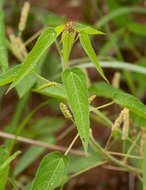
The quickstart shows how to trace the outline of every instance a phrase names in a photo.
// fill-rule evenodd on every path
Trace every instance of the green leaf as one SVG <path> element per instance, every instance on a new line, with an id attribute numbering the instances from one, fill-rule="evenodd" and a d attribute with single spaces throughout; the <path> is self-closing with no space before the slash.
<path id="1" fill-rule="evenodd" d="M 55 28 L 55 30 L 57 34 L 57 36 L 61 34 L 60 33 L 64 30 L 65 26 L 65 24 L 62 24 L 58 26 Z"/>
<path id="2" fill-rule="evenodd" d="M 5 187 L 7 180 L 9 170 L 9 166 L 8 166 L 1 171 L 0 172 L 0 190 L 4 190 L 5 188 Z M 8 152 L 6 147 L 4 146 L 0 146 L 0 167 L 8 158 Z"/>
<path id="3" fill-rule="evenodd" d="M 18 151 L 16 152 L 12 155 L 7 158 L 4 163 L 0 165 L 0 172 L 6 169 L 9 165 L 21 152 L 22 151 Z"/>
<path id="4" fill-rule="evenodd" d="M 71 155 L 69 158 L 70 163 L 70 167 L 68 168 L 68 172 L 71 173 L 82 173 L 84 171 L 88 171 L 88 170 L 101 164 L 102 162 L 103 164 L 102 156 L 98 153 L 93 153 L 92 151 L 92 156 L 86 157 L 82 157 L 74 155 Z"/>
<path id="5" fill-rule="evenodd" d="M 66 22 L 66 18 L 64 17 L 57 16 L 56 14 L 50 12 L 47 16 L 41 15 L 39 15 L 39 19 L 43 25 L 48 26 L 56 27 L 57 26 L 65 22 Z"/>
<path id="6" fill-rule="evenodd" d="M 133 112 L 142 117 L 146 119 L 146 107 L 139 99 L 135 97 L 130 94 L 126 93 L 119 89 L 115 88 L 110 85 L 107 84 L 103 82 L 98 82 L 100 83 L 96 83 L 92 84 L 89 90 L 93 93 L 97 93 L 95 94 L 99 96 L 104 96 L 104 97 L 113 99 L 115 102 L 116 103 L 122 106 L 127 108 L 132 112 Z"/>
<path id="7" fill-rule="evenodd" d="M 95 35 L 99 34 L 97 35 L 103 35 L 104 33 L 98 30 L 97 29 L 87 25 L 79 23 L 76 23 L 76 27 L 75 30 L 80 33 L 81 32 L 82 32 L 93 35 L 95 34 Z"/>
<path id="8" fill-rule="evenodd" d="M 129 31 L 130 31 L 135 34 L 137 35 L 141 35 L 146 36 L 146 25 L 134 22 L 132 22 L 128 24 L 128 27 Z"/>
<path id="9" fill-rule="evenodd" d="M 31 190 L 32 188 L 32 182 L 30 182 L 30 183 L 26 185 L 23 189 L 24 190 Z"/>
<path id="10" fill-rule="evenodd" d="M 23 97 L 33 86 L 35 83 L 37 79 L 35 75 L 33 74 L 35 73 L 31 73 L 26 76 L 24 78 L 16 87 L 17 92 L 19 96 L 19 98 Z M 41 69 L 44 62 L 47 56 L 48 52 L 47 50 L 40 59 L 39 64 L 38 63 L 35 67 L 35 71 L 39 74 L 41 73 Z"/>
<path id="11" fill-rule="evenodd" d="M 34 162 L 45 150 L 45 148 L 44 147 L 32 146 L 23 154 L 23 155 L 17 163 L 17 164 L 14 170 L 14 174 L 13 172 L 14 176 L 15 176 L 19 175 L 21 172 Z M 43 138 L 42 140 L 43 142 L 52 143 L 50 144 L 55 143 L 55 139 L 54 138 L 50 136 L 49 138 L 47 137 Z"/>
<path id="12" fill-rule="evenodd" d="M 79 36 L 80 36 L 80 40 L 81 44 L 85 51 L 88 56 L 97 69 L 100 74 L 103 78 L 104 80 L 108 82 L 108 81 L 105 76 L 103 71 L 97 60 L 96 54 L 91 44 L 88 34 L 87 34 L 83 32 L 81 32 Z"/>
<path id="13" fill-rule="evenodd" d="M 63 53 L 64 65 L 65 69 L 68 63 L 68 60 L 70 55 L 73 44 L 74 43 L 75 33 L 70 32 L 66 31 L 68 32 L 63 32 L 62 37 L 61 41 L 62 39 L 63 48 Z"/>
<path id="14" fill-rule="evenodd" d="M 17 65 L 9 69 L 1 74 L 0 75 L 0 86 L 6 85 L 7 84 L 13 81 L 17 74 L 22 65 Z"/>
<path id="15" fill-rule="evenodd" d="M 22 98 L 33 86 L 36 81 L 36 76 L 32 73 L 29 74 L 22 79 L 24 80 L 20 81 L 20 82 L 17 86 L 16 84 L 16 88 L 19 98 Z"/>
<path id="16" fill-rule="evenodd" d="M 31 123 L 29 127 L 31 131 L 32 130 L 35 134 L 36 135 L 46 135 L 51 134 L 59 129 L 65 124 L 65 120 L 61 118 L 55 117 L 43 117 L 39 119 L 36 119 Z"/>
<path id="17" fill-rule="evenodd" d="M 67 171 L 68 159 L 67 157 L 58 152 L 53 152 L 44 157 L 40 164 L 40 166 L 38 170 L 37 171 L 36 176 L 33 182 L 32 189 L 33 190 L 53 190 L 59 185 L 61 185 L 63 179 L 66 174 Z"/>
<path id="18" fill-rule="evenodd" d="M 6 46 L 6 39 L 5 32 L 4 17 L 4 13 L 3 8 L 4 0 L 1 0 L 0 3 L 0 66 L 4 72 L 8 67 L 8 58 Z"/>
<path id="19" fill-rule="evenodd" d="M 74 116 L 76 125 L 81 139 L 85 150 L 87 152 L 88 143 L 89 137 L 89 110 L 88 97 L 87 82 L 86 75 L 78 68 L 73 68 L 71 69 L 66 69 L 63 73 L 63 82 L 65 86 L 66 91 L 70 106 Z"/>
<path id="20" fill-rule="evenodd" d="M 23 66 L 21 68 L 16 76 L 15 80 L 13 82 L 9 88 L 8 91 L 10 90 L 17 85 L 24 79 L 24 77 L 28 75 L 34 68 L 34 67 L 38 61 L 39 61 L 41 57 L 51 45 L 56 39 L 57 34 L 56 33 L 54 29 L 50 28 L 48 28 L 43 32 L 37 41 L 35 45 L 29 54 L 24 62 Z"/>
<path id="21" fill-rule="evenodd" d="M 134 6 L 135 7 L 126 6 L 128 7 L 124 6 L 126 7 L 121 7 L 112 11 L 112 12 L 102 17 L 101 18 L 97 23 L 97 26 L 100 27 L 104 25 L 111 20 L 112 20 L 117 17 L 126 15 L 128 13 L 139 13 L 146 14 L 146 9 L 142 7 Z"/>
<path id="22" fill-rule="evenodd" d="M 128 25 L 128 22 L 129 24 L 132 20 L 131 16 L 129 16 L 131 15 L 127 13 L 127 14 L 121 16 L 117 18 L 114 18 L 113 20 L 116 25 L 120 27 L 124 27 Z M 107 5 L 110 11 L 111 12 L 118 9 L 122 7 L 122 5 L 121 7 L 117 0 L 106 0 Z"/>
<path id="23" fill-rule="evenodd" d="M 66 100 L 67 99 L 65 91 L 64 86 L 58 83 L 57 84 L 56 86 L 53 86 L 41 89 L 40 91 L 39 88 L 42 84 L 43 83 L 38 82 L 36 86 L 33 90 L 33 91 L 38 93 L 41 94 L 46 95 L 46 96 L 62 100 Z"/>
<path id="24" fill-rule="evenodd" d="M 99 61 L 100 66 L 104 68 L 109 68 L 122 69 L 126 69 L 133 72 L 138 73 L 145 74 L 142 76 L 145 76 L 146 72 L 146 67 L 133 64 L 128 63 L 126 62 L 116 61 L 112 60 L 114 61 Z M 77 67 L 81 68 L 88 68 L 93 67 L 93 64 L 89 63 L 84 63 L 86 64 L 82 64 Z"/>

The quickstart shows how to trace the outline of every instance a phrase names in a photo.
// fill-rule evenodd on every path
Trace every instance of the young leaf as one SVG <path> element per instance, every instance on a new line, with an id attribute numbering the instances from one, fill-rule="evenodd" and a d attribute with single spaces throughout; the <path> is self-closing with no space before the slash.
<path id="1" fill-rule="evenodd" d="M 100 83 L 94 83 L 90 88 L 90 92 L 95 93 L 99 96 L 104 96 L 104 97 L 113 99 L 116 103 L 122 106 L 127 108 L 132 112 L 133 112 L 142 117 L 146 119 L 146 107 L 139 99 L 135 97 L 130 94 L 126 93 L 119 89 L 115 88 L 110 85 L 107 84 L 103 82 L 98 82 Z"/>
<path id="2" fill-rule="evenodd" d="M 88 99 L 87 80 L 85 74 L 78 68 L 73 68 L 71 69 L 66 69 L 63 74 L 63 82 L 65 86 L 66 91 L 70 106 L 74 116 L 76 125 L 81 139 L 85 150 L 87 152 L 88 143 L 89 137 L 89 108 Z"/>
<path id="3" fill-rule="evenodd" d="M 80 32 L 80 40 L 81 44 L 85 51 L 88 56 L 92 62 L 96 67 L 98 71 L 103 78 L 104 80 L 108 82 L 108 81 L 105 76 L 103 71 L 97 60 L 96 54 L 91 44 L 88 34 L 84 33 L 85 32 Z"/>
<path id="4" fill-rule="evenodd" d="M 75 35 L 74 33 L 70 32 L 66 31 L 68 32 L 63 32 L 62 37 L 63 51 L 64 65 L 65 69 L 66 68 L 70 54 L 74 41 Z"/>
<path id="5" fill-rule="evenodd" d="M 9 166 L 5 166 L 7 167 L 5 168 L 1 171 L 0 172 L 0 190 L 4 190 L 5 188 L 5 187 L 7 180 L 9 168 Z M 8 158 L 8 152 L 6 147 L 4 146 L 0 146 L 0 166 L 4 164 L 4 163 Z"/>
<path id="6" fill-rule="evenodd" d="M 58 26 L 55 28 L 55 30 L 57 34 L 57 36 L 61 34 L 60 33 L 64 30 L 65 26 L 65 24 L 62 24 Z"/>
<path id="7" fill-rule="evenodd" d="M 97 29 L 87 25 L 79 23 L 76 23 L 76 27 L 75 30 L 80 33 L 81 32 L 82 32 L 93 35 L 95 34 L 95 35 L 99 34 L 97 35 L 103 35 L 104 33 L 98 30 Z"/>
<path id="8" fill-rule="evenodd" d="M 58 152 L 53 152 L 44 157 L 40 164 L 40 166 L 36 174 L 36 176 L 33 182 L 32 186 L 32 190 L 53 190 L 59 185 L 61 185 L 63 179 L 66 174 L 67 171 L 68 159 L 67 157 Z"/>
<path id="9" fill-rule="evenodd" d="M 4 19 L 3 6 L 4 0 L 1 0 L 0 3 L 0 66 L 4 72 L 8 67 L 8 58 L 6 46 L 6 41 L 5 30 Z"/>
<path id="10" fill-rule="evenodd" d="M 50 28 L 48 28 L 43 32 L 37 41 L 35 45 L 24 62 L 23 66 L 21 68 L 16 76 L 15 80 L 13 82 L 9 88 L 8 91 L 12 89 L 14 87 L 19 84 L 19 82 L 23 80 L 25 76 L 27 76 L 33 69 L 36 64 L 40 59 L 40 58 L 46 51 L 56 39 L 57 34 L 56 33 L 54 29 Z"/>

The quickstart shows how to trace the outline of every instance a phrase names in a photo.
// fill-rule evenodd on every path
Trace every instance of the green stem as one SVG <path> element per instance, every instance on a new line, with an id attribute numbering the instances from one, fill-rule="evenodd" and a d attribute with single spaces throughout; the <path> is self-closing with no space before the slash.
<path id="1" fill-rule="evenodd" d="M 64 155 L 68 155 L 68 154 L 75 142 L 79 136 L 79 134 L 77 134 L 73 140 L 64 154 Z"/>
<path id="2" fill-rule="evenodd" d="M 125 156 L 124 160 L 123 161 L 125 164 L 127 162 L 128 156 L 135 146 L 140 136 L 140 133 L 139 133 L 136 138 L 131 145 L 126 155 Z"/>
<path id="3" fill-rule="evenodd" d="M 105 150 L 94 140 L 92 136 L 90 136 L 89 142 L 92 147 L 98 152 L 100 152 L 110 161 L 122 167 L 127 169 L 129 171 L 133 172 L 137 174 L 141 174 L 142 171 L 141 170 L 126 164 L 118 160 L 112 156 Z"/>
<path id="4" fill-rule="evenodd" d="M 90 167 L 86 168 L 83 170 L 72 175 L 71 178 L 77 177 L 77 176 L 81 175 L 81 174 L 86 172 L 90 170 L 91 169 L 96 168 L 94 167 L 100 166 L 108 162 L 106 161 L 101 161 L 103 162 L 98 162 L 98 163 Z"/>
<path id="5" fill-rule="evenodd" d="M 94 109 L 96 109 L 97 110 L 108 107 L 109 106 L 115 103 L 113 100 L 112 102 L 110 102 L 106 104 L 100 106 Z"/>
<path id="6" fill-rule="evenodd" d="M 44 28 L 40 30 L 33 35 L 26 41 L 24 43 L 25 47 L 26 46 L 39 36 L 46 28 Z"/>

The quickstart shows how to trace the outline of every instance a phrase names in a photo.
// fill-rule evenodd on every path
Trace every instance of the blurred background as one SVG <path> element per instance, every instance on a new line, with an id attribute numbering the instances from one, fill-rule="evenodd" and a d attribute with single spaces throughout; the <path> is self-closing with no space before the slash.
<path id="1" fill-rule="evenodd" d="M 100 61 L 119 61 L 122 63 L 128 63 L 141 66 L 146 67 L 146 2 L 142 0 L 29 0 L 31 7 L 27 22 L 26 28 L 23 34 L 23 41 L 27 43 L 27 50 L 30 51 L 35 43 L 37 38 L 31 40 L 32 36 L 43 28 L 49 26 L 56 26 L 69 20 L 93 25 L 106 34 L 92 37 L 92 44 L 98 56 Z M 63 146 L 68 146 L 76 133 L 75 129 L 62 138 L 61 134 L 72 124 L 65 120 L 62 115 L 59 108 L 59 101 L 51 98 L 48 104 L 39 108 L 25 127 L 21 135 L 28 138 L 43 139 L 47 134 L 51 134 L 49 139 L 50 143 L 56 143 Z M 134 175 L 130 173 L 113 171 L 103 167 L 97 167 L 73 179 L 63 189 L 70 190 L 134 190 L 141 189 L 141 184 L 138 183 Z M 14 133 L 18 125 L 25 119 L 28 114 L 42 103 L 48 99 L 47 97 L 30 91 L 27 96 L 19 98 L 15 89 L 11 90 L 7 95 L 4 94 L 8 86 L 0 88 L 0 129 L 6 132 Z M 105 74 L 111 83 L 114 75 L 118 71 L 121 77 L 120 86 L 123 90 L 136 96 L 144 103 L 146 103 L 146 76 L 142 74 L 134 73 L 129 70 L 124 71 L 119 68 L 113 68 L 109 67 L 104 69 Z M 48 151 L 44 149 L 39 150 L 34 149 L 35 157 L 25 166 L 17 168 L 18 162 L 21 166 L 19 157 L 13 162 L 14 176 L 9 182 L 8 189 L 21 189 L 32 180 L 41 159 Z M 16 34 L 18 31 L 18 26 L 21 10 L 25 1 L 23 0 L 13 0 L 9 1 L 5 0 L 4 10 L 7 36 L 12 33 Z M 42 76 L 50 80 L 61 81 L 60 75 L 61 69 L 59 56 L 54 44 L 49 50 L 46 55 L 42 65 L 41 72 Z M 104 144 L 109 136 L 109 130 L 100 122 L 92 118 L 91 123 L 94 129 L 94 135 L 97 140 Z M 80 63 L 89 62 L 78 41 L 73 48 L 70 59 Z M 33 153 L 29 145 L 21 143 L 16 143 L 15 150 L 20 149 L 26 156 L 21 162 L 25 162 L 26 157 L 30 157 Z M 87 71 L 90 81 L 102 81 L 95 68 L 89 68 Z M 120 109 L 114 106 L 102 111 L 111 119 L 115 118 Z M 9 50 L 9 65 L 11 66 L 20 62 Z M 100 97 L 94 103 L 97 107 L 108 102 L 106 99 Z M 81 142 L 77 141 L 74 148 L 81 146 Z M 0 137 L 0 143 L 3 144 L 4 140 Z M 118 142 L 115 149 L 119 149 Z M 53 126 L 53 128 L 49 128 L 46 126 Z M 74 168 L 70 170 L 73 172 Z"/>

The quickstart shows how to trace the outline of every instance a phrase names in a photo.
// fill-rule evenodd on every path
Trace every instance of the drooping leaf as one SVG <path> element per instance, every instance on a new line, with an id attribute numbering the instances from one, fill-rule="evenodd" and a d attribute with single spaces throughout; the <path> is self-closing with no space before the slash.
<path id="1" fill-rule="evenodd" d="M 39 83 L 39 81 L 36 85 L 36 86 L 33 90 L 33 91 L 38 93 L 41 94 L 45 95 L 49 97 L 51 97 L 62 100 L 66 100 L 66 95 L 65 91 L 64 86 L 58 83 L 57 84 L 56 86 L 52 86 L 45 88 L 44 88 L 40 90 L 39 87 L 40 87 L 42 83 Z"/>
<path id="2" fill-rule="evenodd" d="M 128 27 L 129 31 L 137 35 L 139 35 L 146 36 L 146 25 L 134 22 L 132 22 L 128 24 Z"/>
<path id="3" fill-rule="evenodd" d="M 59 129 L 63 126 L 65 122 L 64 119 L 56 117 L 43 117 L 39 119 L 34 119 L 30 125 L 29 127 L 31 131 L 33 131 L 35 135 L 46 135 L 51 134 Z"/>
<path id="4" fill-rule="evenodd" d="M 6 41 L 5 30 L 4 17 L 4 13 L 3 8 L 4 0 L 1 0 L 0 3 L 0 66 L 4 72 L 8 67 L 8 58 L 6 46 Z"/>
<path id="5" fill-rule="evenodd" d="M 20 81 L 20 82 L 16 87 L 16 88 L 19 98 L 22 98 L 33 86 L 36 81 L 36 77 L 33 73 L 29 73 L 27 76 L 26 75 L 22 81 Z"/>
<path id="6" fill-rule="evenodd" d="M 85 74 L 78 68 L 73 68 L 71 69 L 66 69 L 63 74 L 63 82 L 65 86 L 66 91 L 70 106 L 73 113 L 76 125 L 81 139 L 85 150 L 87 152 L 88 143 L 89 137 L 89 108 L 88 99 L 87 80 Z"/>
<path id="7" fill-rule="evenodd" d="M 113 20 L 116 25 L 120 27 L 124 27 L 128 25 L 128 22 L 129 24 L 132 20 L 131 16 L 129 16 L 131 15 L 127 13 L 127 14 L 121 16 L 117 18 L 114 18 Z M 122 7 L 118 2 L 117 0 L 106 0 L 107 5 L 110 12 L 111 12 L 118 9 Z"/>
<path id="8" fill-rule="evenodd" d="M 8 91 L 20 83 L 24 78 L 26 76 L 34 69 L 34 67 L 38 61 L 39 61 L 41 57 L 52 44 L 56 39 L 57 35 L 54 29 L 50 28 L 48 28 L 43 32 L 37 41 L 35 45 L 29 54 L 24 62 L 23 66 L 21 68 L 16 76 L 15 80 L 13 82 L 9 88 Z"/>
<path id="9" fill-rule="evenodd" d="M 18 175 L 31 164 L 45 151 L 45 148 L 44 147 L 32 146 L 23 154 L 23 155 L 18 162 L 15 168 L 13 173 L 15 177 L 16 176 Z M 42 139 L 43 142 L 47 142 L 53 144 L 51 143 L 55 143 L 55 139 L 52 137 L 46 137 Z"/>
<path id="10" fill-rule="evenodd" d="M 131 6 L 133 7 L 129 6 L 123 6 L 125 7 L 121 7 L 112 11 L 111 13 L 104 15 L 106 16 L 101 17 L 101 18 L 99 21 L 98 19 L 97 26 L 100 27 L 104 25 L 111 20 L 115 19 L 117 17 L 123 16 L 130 13 L 137 13 L 146 14 L 146 9 L 142 7 L 138 6 Z"/>
<path id="11" fill-rule="evenodd" d="M 80 40 L 81 44 L 85 51 L 88 56 L 97 69 L 98 71 L 105 81 L 108 81 L 105 76 L 103 71 L 97 60 L 96 54 L 91 44 L 88 34 L 84 33 L 85 32 L 80 32 L 79 37 L 80 35 Z"/>
<path id="12" fill-rule="evenodd" d="M 17 74 L 19 70 L 22 66 L 23 65 L 17 65 L 0 74 L 0 86 L 6 85 L 7 84 L 13 81 Z"/>
<path id="13" fill-rule="evenodd" d="M 32 186 L 32 190 L 53 190 L 59 185 L 61 185 L 63 179 L 66 174 L 67 171 L 68 159 L 67 157 L 58 152 L 53 152 L 44 157 L 40 164 L 39 168 L 37 172 L 34 180 Z"/>
<path id="14" fill-rule="evenodd" d="M 4 190 L 5 188 L 5 187 L 7 180 L 9 170 L 9 166 L 8 166 L 1 171 L 0 172 L 0 190 Z M 0 167 L 6 160 L 7 158 L 8 160 L 8 151 L 6 147 L 4 146 L 0 146 Z"/>
<path id="15" fill-rule="evenodd" d="M 95 83 L 91 85 L 90 90 L 90 92 L 95 93 L 99 96 L 104 96 L 104 97 L 113 99 L 116 103 L 122 106 L 127 108 L 132 112 L 133 112 L 142 117 L 146 119 L 146 106 L 137 98 L 130 94 L 126 93 L 119 89 L 115 88 L 110 85 L 107 84 L 103 82 L 98 82 L 100 83 Z"/>
<path id="16" fill-rule="evenodd" d="M 95 34 L 95 35 L 99 34 L 97 35 L 103 35 L 104 33 L 100 31 L 95 28 L 84 24 L 78 23 L 76 23 L 76 25 L 75 30 L 80 33 L 81 32 L 82 32 L 93 35 Z"/>
<path id="17" fill-rule="evenodd" d="M 32 88 L 35 83 L 37 79 L 37 77 L 33 74 L 35 73 L 29 73 L 28 75 L 24 77 L 24 78 L 16 87 L 17 92 L 19 96 L 19 98 L 21 98 Z M 42 56 L 39 61 L 39 62 L 35 67 L 35 71 L 39 74 L 41 73 L 41 69 L 44 62 L 47 56 L 48 52 L 47 50 Z"/>
<path id="18" fill-rule="evenodd" d="M 74 41 L 75 35 L 75 33 L 69 32 L 68 31 L 66 32 L 67 31 L 63 32 L 62 37 L 63 51 L 64 66 L 65 68 L 67 65 L 68 61 L 71 51 Z"/>

